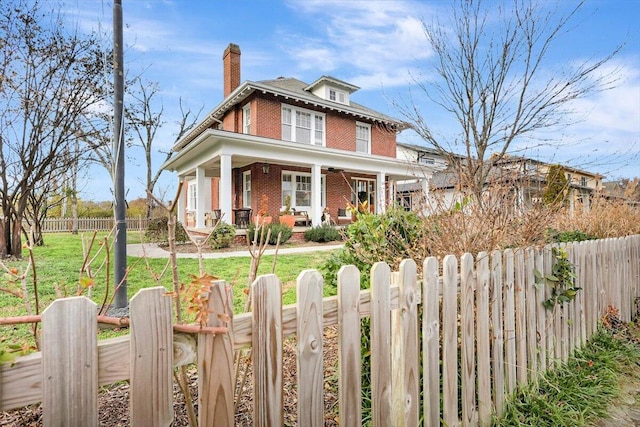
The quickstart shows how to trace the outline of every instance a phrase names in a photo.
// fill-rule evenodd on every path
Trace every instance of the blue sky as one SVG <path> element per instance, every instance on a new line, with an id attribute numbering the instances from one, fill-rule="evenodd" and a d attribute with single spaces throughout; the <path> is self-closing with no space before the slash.
<path id="1" fill-rule="evenodd" d="M 178 119 L 178 98 L 182 98 L 188 108 L 206 114 L 222 100 L 222 52 L 230 42 L 238 44 L 242 52 L 242 80 L 258 81 L 282 76 L 293 77 L 310 83 L 322 75 L 329 75 L 362 87 L 351 97 L 355 101 L 394 117 L 403 118 L 392 102 L 407 99 L 414 77 L 429 78 L 433 71 L 432 54 L 425 39 L 421 22 L 445 16 L 449 7 L 447 0 L 405 0 L 288 0 L 282 1 L 250 0 L 123 0 L 125 31 L 125 66 L 134 72 L 144 69 L 144 78 L 159 82 L 167 122 Z M 554 145 L 522 142 L 520 154 L 544 161 L 559 162 L 605 175 L 609 179 L 640 176 L 640 0 L 587 0 L 581 12 L 572 22 L 570 32 L 561 36 L 555 44 L 549 67 L 605 56 L 617 46 L 624 44 L 623 49 L 605 69 L 615 72 L 618 80 L 615 88 L 574 103 L 572 118 L 578 122 L 553 135 Z M 111 28 L 112 0 L 67 0 L 62 7 L 69 21 L 83 31 L 100 28 L 105 32 Z M 87 177 L 80 196 L 86 199 L 110 200 L 110 183 L 106 172 L 94 168 Z M 143 196 L 141 153 L 129 149 L 126 176 L 129 199 Z M 443 134 L 451 133 L 452 124 L 436 107 L 425 100 L 415 103 L 426 118 Z M 169 123 L 156 143 L 158 149 L 166 150 L 172 144 L 175 127 Z M 176 175 L 164 172 L 158 188 L 166 191 L 166 198 L 172 197 L 176 181 Z M 398 138 L 399 142 L 422 143 L 415 135 L 403 132 Z M 575 2 L 560 0 L 561 8 Z M 540 0 L 544 4 L 557 4 L 550 0 Z M 155 167 L 159 166 L 162 156 L 157 156 Z"/>

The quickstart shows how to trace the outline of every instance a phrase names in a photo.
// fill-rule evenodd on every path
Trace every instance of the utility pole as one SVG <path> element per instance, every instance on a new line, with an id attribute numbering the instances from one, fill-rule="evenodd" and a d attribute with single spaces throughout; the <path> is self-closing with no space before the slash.
<path id="1" fill-rule="evenodd" d="M 126 206 L 124 188 L 124 161 L 125 157 L 123 129 L 124 66 L 123 61 L 123 36 L 122 13 L 122 0 L 114 0 L 113 9 L 113 20 L 114 46 L 113 59 L 114 81 L 114 95 L 113 152 L 115 156 L 114 187 L 114 210 L 116 233 L 115 231 L 114 278 L 115 286 L 118 286 L 115 296 L 114 304 L 115 308 L 123 308 L 128 306 L 126 275 Z"/>

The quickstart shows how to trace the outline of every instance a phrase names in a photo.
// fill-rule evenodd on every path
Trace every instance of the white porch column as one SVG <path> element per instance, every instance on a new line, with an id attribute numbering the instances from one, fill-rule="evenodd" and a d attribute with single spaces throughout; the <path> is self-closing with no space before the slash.
<path id="1" fill-rule="evenodd" d="M 205 210 L 207 209 L 205 205 L 205 171 L 203 167 L 196 167 L 196 201 L 195 224 L 195 228 L 205 228 Z"/>
<path id="2" fill-rule="evenodd" d="M 383 172 L 379 172 L 377 175 L 377 183 L 376 196 L 377 202 L 376 213 L 383 214 L 386 210 L 386 195 L 385 186 L 386 174 Z"/>
<path id="3" fill-rule="evenodd" d="M 317 164 L 313 164 L 311 170 L 311 191 L 312 225 L 317 226 L 321 225 L 322 208 L 321 203 L 322 203 L 321 196 L 321 166 Z"/>
<path id="4" fill-rule="evenodd" d="M 232 224 L 232 167 L 231 155 L 227 154 L 222 154 L 220 157 L 220 182 L 219 205 L 223 221 L 229 224 Z"/>

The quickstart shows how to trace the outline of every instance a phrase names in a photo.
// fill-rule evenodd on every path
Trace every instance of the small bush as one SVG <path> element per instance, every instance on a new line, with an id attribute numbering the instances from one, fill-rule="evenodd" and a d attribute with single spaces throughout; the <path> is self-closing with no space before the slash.
<path id="1" fill-rule="evenodd" d="M 235 226 L 225 223 L 227 222 L 221 222 L 217 224 L 217 225 L 210 238 L 210 244 L 212 249 L 219 249 L 229 247 L 233 242 L 236 232 Z"/>
<path id="2" fill-rule="evenodd" d="M 264 231 L 265 238 L 269 230 L 271 230 L 271 234 L 269 238 L 268 244 L 273 245 L 277 244 L 278 237 L 278 233 L 282 233 L 280 241 L 281 245 L 282 244 L 289 240 L 293 234 L 292 229 L 283 224 L 277 223 L 266 224 Z M 249 236 L 250 242 L 253 242 L 255 234 L 255 224 L 252 223 L 249 228 Z"/>
<path id="3" fill-rule="evenodd" d="M 145 238 L 152 242 L 168 242 L 168 217 L 160 217 L 151 219 L 145 233 Z M 189 241 L 187 233 L 181 223 L 177 223 L 176 230 L 176 234 L 175 238 L 177 243 L 183 243 Z"/>
<path id="4" fill-rule="evenodd" d="M 589 240 L 594 240 L 598 238 L 597 236 L 589 234 L 579 230 L 567 231 L 559 231 L 552 229 L 548 229 L 547 233 L 551 242 L 575 242 Z"/>
<path id="5" fill-rule="evenodd" d="M 342 236 L 339 230 L 331 226 L 327 225 L 321 225 L 323 226 L 314 227 L 308 230 L 304 233 L 304 237 L 305 241 L 322 242 L 328 242 L 342 240 Z"/>

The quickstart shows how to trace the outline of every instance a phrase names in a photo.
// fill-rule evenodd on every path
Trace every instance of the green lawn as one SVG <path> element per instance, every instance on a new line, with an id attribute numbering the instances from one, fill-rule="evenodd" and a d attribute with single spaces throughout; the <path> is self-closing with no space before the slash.
<path id="1" fill-rule="evenodd" d="M 40 310 L 46 308 L 56 296 L 55 287 L 65 290 L 68 296 L 77 294 L 81 266 L 83 261 L 82 236 L 67 234 L 46 234 L 45 245 L 34 249 L 34 253 Z M 250 263 L 250 257 L 233 257 L 220 259 L 204 259 L 206 273 L 227 281 L 233 285 L 234 293 L 234 308 L 237 313 L 244 309 L 245 294 L 244 290 L 247 286 Z M 332 251 L 320 251 L 295 255 L 279 255 L 275 272 L 283 282 L 283 302 L 287 304 L 295 302 L 295 281 L 299 273 L 305 269 L 318 268 L 330 255 Z M 128 257 L 129 274 L 127 283 L 129 299 L 140 289 L 159 285 L 153 277 L 161 273 L 167 263 L 166 259 L 144 259 Z M 104 301 L 107 277 L 109 281 L 109 295 L 113 295 L 113 276 L 106 274 L 106 257 L 103 249 L 91 265 L 94 273 L 93 300 L 100 305 Z M 0 315 L 4 317 L 25 315 L 26 311 L 23 300 L 6 292 L 0 292 Z M 198 275 L 198 259 L 178 259 L 178 272 L 181 283 L 189 283 L 192 275 Z M 0 327 L 0 339 L 16 334 L 23 335 L 22 327 Z M 271 272 L 273 256 L 264 256 L 261 262 L 259 274 L 267 274 Z M 0 288 L 19 288 L 19 283 L 11 283 L 8 279 L 8 275 L 4 274 L 0 279 Z M 172 290 L 171 271 L 169 267 L 161 280 L 161 285 Z M 23 271 L 28 262 L 25 261 L 7 263 L 8 268 L 16 268 Z M 107 233 L 98 233 L 92 254 L 97 253 L 98 243 L 104 241 Z M 31 298 L 33 294 L 32 271 L 27 282 Z M 136 236 L 129 236 L 129 243 L 141 240 Z M 91 236 L 85 233 L 84 238 L 86 247 Z M 113 262 L 113 249 L 111 249 L 111 266 Z"/>

